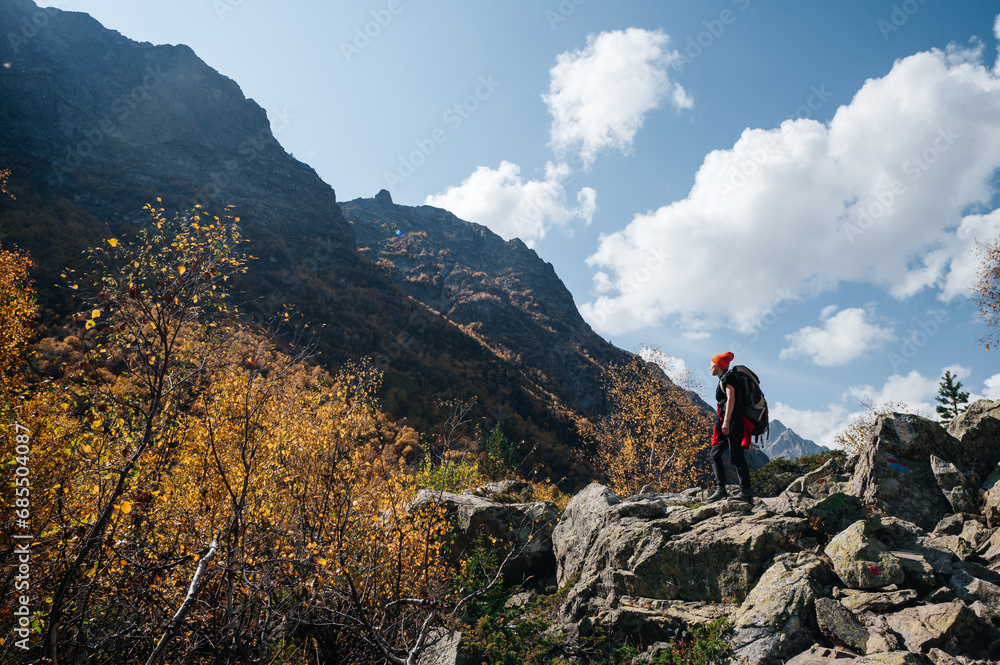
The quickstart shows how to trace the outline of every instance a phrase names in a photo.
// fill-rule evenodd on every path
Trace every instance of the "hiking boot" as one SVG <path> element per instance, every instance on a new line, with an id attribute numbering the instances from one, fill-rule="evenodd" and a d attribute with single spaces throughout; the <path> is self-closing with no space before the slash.
<path id="1" fill-rule="evenodd" d="M 723 487 L 718 487 L 713 494 L 706 499 L 706 502 L 714 502 L 728 497 L 727 490 Z"/>
<path id="2" fill-rule="evenodd" d="M 746 489 L 741 489 L 739 493 L 733 497 L 736 500 L 750 502 L 752 502 L 754 497 L 751 491 Z"/>

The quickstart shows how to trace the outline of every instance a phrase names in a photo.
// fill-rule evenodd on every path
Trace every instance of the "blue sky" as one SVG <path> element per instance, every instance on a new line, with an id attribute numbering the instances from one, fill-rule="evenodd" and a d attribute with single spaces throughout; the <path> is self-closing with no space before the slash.
<path id="1" fill-rule="evenodd" d="M 925 0 L 614 2 L 606 0 L 511 0 L 501 3 L 400 0 L 265 3 L 260 0 L 62 0 L 48 5 L 86 13 L 139 42 L 187 44 L 268 111 L 279 142 L 333 186 L 340 200 L 371 196 L 387 187 L 398 204 L 437 204 L 508 237 L 519 236 L 555 267 L 593 327 L 616 345 L 631 351 L 652 344 L 700 378 L 711 401 L 708 358 L 728 349 L 759 374 L 773 414 L 805 437 L 828 445 L 865 399 L 898 401 L 929 414 L 943 369 L 951 368 L 974 395 L 1000 399 L 1000 362 L 975 341 L 988 332 L 964 294 L 975 273 L 974 240 L 992 238 L 1000 218 L 993 181 L 1000 164 L 1000 80 L 997 61 L 996 2 Z"/>

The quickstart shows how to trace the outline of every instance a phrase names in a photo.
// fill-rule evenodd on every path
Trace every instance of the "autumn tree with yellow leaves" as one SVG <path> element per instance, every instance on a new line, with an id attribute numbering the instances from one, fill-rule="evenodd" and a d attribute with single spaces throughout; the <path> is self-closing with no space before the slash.
<path id="1" fill-rule="evenodd" d="M 672 368 L 669 360 L 659 349 L 649 347 L 606 372 L 605 384 L 610 413 L 585 431 L 595 441 L 597 449 L 597 466 L 607 474 L 609 485 L 620 494 L 631 495 L 648 484 L 661 491 L 679 491 L 691 486 L 701 473 L 698 462 L 708 445 L 712 421 L 711 414 L 699 406 L 689 390 L 696 387 L 694 378 L 689 372 L 681 380 L 683 387 L 669 379 L 666 372 Z"/>
<path id="2" fill-rule="evenodd" d="M 93 298 L 64 342 L 47 341 L 46 349 L 63 349 L 67 365 L 61 377 L 21 381 L 34 312 L 28 258 L 12 252 L 0 253 L 2 341 L 3 409 L 32 433 L 32 566 L 42 573 L 32 581 L 33 629 L 42 635 L 27 653 L 0 642 L 3 661 L 187 663 L 286 662 L 412 663 L 427 646 L 436 626 L 500 580 L 501 569 L 484 585 L 469 587 L 444 556 L 450 527 L 439 506 L 413 510 L 417 476 L 383 456 L 385 440 L 395 440 L 377 406 L 382 374 L 365 360 L 349 364 L 334 376 L 309 363 L 310 345 L 242 324 L 229 305 L 228 278 L 246 269 L 237 217 L 208 215 L 201 209 L 169 219 L 161 208 L 149 207 L 149 222 L 128 237 L 110 238 L 94 253 Z M 89 279 L 69 277 L 70 286 L 86 292 Z M 13 490 L 4 482 L 3 499 Z"/>

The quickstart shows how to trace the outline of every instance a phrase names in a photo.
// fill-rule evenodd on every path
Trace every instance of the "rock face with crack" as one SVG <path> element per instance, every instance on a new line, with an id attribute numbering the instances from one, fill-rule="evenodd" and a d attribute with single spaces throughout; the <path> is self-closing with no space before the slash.
<path id="1" fill-rule="evenodd" d="M 820 590 L 818 580 L 826 564 L 814 554 L 804 552 L 797 554 L 785 554 L 776 558 L 774 564 L 767 570 L 733 617 L 734 635 L 732 642 L 738 663 L 781 663 L 811 643 L 813 607 Z"/>
<path id="2" fill-rule="evenodd" d="M 931 454 L 950 462 L 959 447 L 959 442 L 938 424 L 918 416 L 898 414 L 879 420 L 873 433 L 871 442 L 860 454 L 848 493 L 858 497 L 866 505 L 875 506 L 887 513 L 913 523 L 929 531 L 947 514 L 954 511 L 941 491 L 931 465 Z"/>
<path id="3" fill-rule="evenodd" d="M 623 596 L 667 600 L 702 601 L 742 601 L 775 555 L 794 548 L 807 523 L 805 519 L 780 516 L 746 503 L 732 500 L 691 507 L 689 495 L 644 495 L 623 501 L 603 486 L 591 485 L 571 500 L 553 535 L 560 583 L 571 584 L 563 610 L 564 617 L 575 620 L 616 607 L 617 600 Z"/>
<path id="4" fill-rule="evenodd" d="M 930 458 L 932 471 L 937 481 L 939 487 L 955 513 L 979 513 L 976 500 L 966 486 L 966 482 L 963 475 L 954 464 L 946 461 L 932 454 Z"/>

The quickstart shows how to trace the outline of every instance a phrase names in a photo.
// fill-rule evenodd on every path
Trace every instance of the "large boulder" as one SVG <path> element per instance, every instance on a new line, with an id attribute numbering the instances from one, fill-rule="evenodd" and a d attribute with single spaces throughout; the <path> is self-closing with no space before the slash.
<path id="1" fill-rule="evenodd" d="M 905 414 L 893 414 L 882 418 L 877 422 L 870 440 L 859 455 L 848 493 L 858 497 L 863 504 L 872 506 L 886 513 L 916 524 L 926 530 L 931 530 L 947 514 L 954 510 L 941 490 L 932 469 L 930 457 L 934 455 L 947 462 L 954 462 L 961 446 L 940 424 L 918 416 Z"/>
<path id="2" fill-rule="evenodd" d="M 461 632 L 441 628 L 431 629 L 425 648 L 416 659 L 416 665 L 472 665 L 473 660 L 466 655 L 463 640 L 463 636 Z"/>
<path id="3" fill-rule="evenodd" d="M 598 527 L 603 523 L 605 514 L 611 506 L 621 503 L 621 499 L 608 487 L 592 482 L 570 500 L 552 534 L 553 548 L 557 564 L 557 583 L 561 587 L 571 578 L 578 574 L 588 547 L 590 539 L 598 533 Z"/>
<path id="4" fill-rule="evenodd" d="M 864 589 L 882 587 L 903 582 L 905 576 L 903 568 L 899 560 L 889 552 L 884 544 L 868 533 L 868 523 L 864 520 L 859 520 L 834 537 L 827 545 L 824 551 L 831 559 L 835 572 L 846 585 L 853 589 Z"/>
<path id="5" fill-rule="evenodd" d="M 911 589 L 901 589 L 893 591 L 877 592 L 869 592 L 848 589 L 840 591 L 839 598 L 841 603 L 850 610 L 856 613 L 870 612 L 879 613 L 907 604 L 917 599 L 918 593 Z"/>
<path id="6" fill-rule="evenodd" d="M 966 486 L 966 480 L 955 464 L 948 462 L 932 454 L 930 458 L 932 471 L 937 481 L 939 487 L 955 513 L 978 513 L 978 503 L 976 499 Z"/>
<path id="7" fill-rule="evenodd" d="M 979 400 L 968 406 L 967 410 L 951 421 L 947 432 L 962 443 L 956 452 L 957 458 L 952 460 L 962 469 L 975 473 L 975 484 L 981 483 L 1000 462 L 1000 401 Z"/>
<path id="8" fill-rule="evenodd" d="M 988 607 L 996 611 L 1000 611 L 1000 577 L 993 571 L 968 563 L 962 563 L 957 566 L 949 581 L 949 586 L 954 589 L 958 597 L 970 604 L 979 601 Z"/>
<path id="9" fill-rule="evenodd" d="M 602 487 L 592 485 L 572 500 L 553 536 L 559 564 L 559 579 L 565 584 L 572 583 L 561 612 L 566 621 L 576 621 L 589 614 L 598 615 L 614 609 L 622 597 L 701 602 L 741 602 L 775 555 L 796 548 L 799 536 L 808 525 L 805 519 L 779 516 L 743 501 L 728 500 L 690 507 L 691 497 L 679 495 L 640 495 L 622 501 Z"/>
<path id="10" fill-rule="evenodd" d="M 932 604 L 903 609 L 886 617 L 893 630 L 903 638 L 907 649 L 916 653 L 926 653 L 932 648 L 940 648 L 951 654 L 966 654 L 973 657 L 981 657 L 987 655 L 989 644 L 994 640 L 995 629 L 985 623 L 968 607 L 960 599 L 948 603 Z"/>
<path id="11" fill-rule="evenodd" d="M 456 562 L 479 542 L 495 543 L 500 549 L 502 559 L 512 547 L 518 551 L 507 563 L 504 570 L 504 582 L 519 583 L 532 578 L 536 583 L 556 575 L 556 561 L 553 552 L 552 534 L 560 515 L 554 503 L 547 501 L 528 503 L 498 503 L 479 496 L 428 490 L 422 490 L 408 509 L 412 513 L 431 506 L 441 506 L 452 526 L 452 542 L 448 551 L 452 561 Z"/>
<path id="12" fill-rule="evenodd" d="M 835 599 L 829 598 L 818 598 L 815 602 L 815 606 L 817 622 L 820 632 L 834 643 L 864 653 L 866 649 L 869 633 L 865 626 L 857 619 L 853 613 Z"/>
<path id="13" fill-rule="evenodd" d="M 812 622 L 814 605 L 820 590 L 822 577 L 829 575 L 826 565 L 817 555 L 809 552 L 776 556 L 774 563 L 763 575 L 732 618 L 734 628 L 730 643 L 735 651 L 733 662 L 740 665 L 776 665 L 784 662 L 814 641 L 815 626 Z"/>

